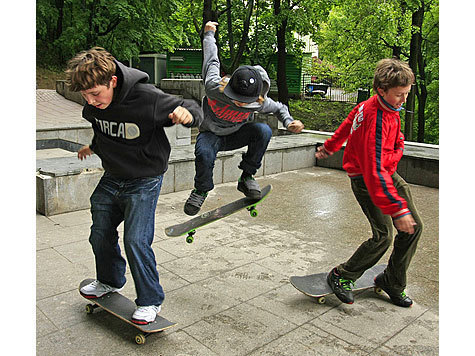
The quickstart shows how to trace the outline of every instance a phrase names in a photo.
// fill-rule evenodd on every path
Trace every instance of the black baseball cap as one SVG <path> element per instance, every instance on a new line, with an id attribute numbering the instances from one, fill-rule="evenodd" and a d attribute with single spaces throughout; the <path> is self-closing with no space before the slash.
<path id="1" fill-rule="evenodd" d="M 263 86 L 263 81 L 258 71 L 251 66 L 244 65 L 237 68 L 233 73 L 229 81 L 224 90 L 224 94 L 230 99 L 245 103 L 251 103 L 257 100 L 261 93 Z"/>

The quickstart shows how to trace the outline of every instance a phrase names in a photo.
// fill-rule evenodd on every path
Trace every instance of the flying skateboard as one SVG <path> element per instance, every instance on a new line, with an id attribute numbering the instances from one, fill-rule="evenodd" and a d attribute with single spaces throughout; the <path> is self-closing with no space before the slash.
<path id="1" fill-rule="evenodd" d="M 176 323 L 171 322 L 164 318 L 157 315 L 156 320 L 152 323 L 141 325 L 133 323 L 131 319 L 136 307 L 135 303 L 118 292 L 112 292 L 98 298 L 87 298 L 82 296 L 93 303 L 87 304 L 85 309 L 87 314 L 92 314 L 96 308 L 100 307 L 115 316 L 140 330 L 142 332 L 135 336 L 135 342 L 140 345 L 145 343 L 146 339 L 150 334 L 163 331 L 164 330 L 174 326 Z M 85 279 L 80 284 L 79 289 L 95 280 L 93 279 Z"/>
<path id="2" fill-rule="evenodd" d="M 311 297 L 317 298 L 318 304 L 324 304 L 326 300 L 325 296 L 333 294 L 333 291 L 327 282 L 327 276 L 329 272 L 325 272 L 323 273 L 313 274 L 305 276 L 291 276 L 290 279 L 291 284 L 299 291 Z M 387 265 L 383 264 L 381 265 L 377 265 L 366 271 L 356 282 L 352 290 L 357 291 L 372 288 L 378 294 L 382 294 L 382 289 L 374 285 L 374 278 L 380 273 L 384 271 Z"/>
<path id="3" fill-rule="evenodd" d="M 165 229 L 165 233 L 167 236 L 174 237 L 187 234 L 186 242 L 191 243 L 193 242 L 196 229 L 200 228 L 213 222 L 228 216 L 242 209 L 246 208 L 252 217 L 255 217 L 259 214 L 255 206 L 264 200 L 271 190 L 272 186 L 267 184 L 261 191 L 261 199 L 253 199 L 245 197 L 213 210 L 204 213 L 194 218 L 183 223 L 171 226 Z"/>

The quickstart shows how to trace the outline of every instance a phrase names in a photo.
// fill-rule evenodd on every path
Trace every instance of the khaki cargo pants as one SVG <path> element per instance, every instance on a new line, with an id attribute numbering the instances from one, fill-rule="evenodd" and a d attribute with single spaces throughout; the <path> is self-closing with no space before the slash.
<path id="1" fill-rule="evenodd" d="M 371 226 L 373 237 L 361 244 L 348 261 L 336 267 L 344 279 L 357 280 L 368 269 L 375 265 L 382 257 L 391 245 L 393 238 L 393 224 L 391 216 L 383 214 L 379 208 L 373 204 L 368 192 L 367 188 L 362 177 L 351 179 L 351 186 L 355 196 Z M 417 244 L 423 229 L 423 224 L 421 219 L 413 202 L 412 196 L 408 185 L 396 172 L 392 176 L 394 185 L 401 197 L 405 199 L 416 223 L 414 234 L 410 234 L 403 232 L 398 232 L 394 239 L 394 247 L 389 260 L 388 265 L 385 271 L 384 282 L 393 289 L 395 293 L 400 293 L 406 288 L 406 273 L 417 248 Z"/>

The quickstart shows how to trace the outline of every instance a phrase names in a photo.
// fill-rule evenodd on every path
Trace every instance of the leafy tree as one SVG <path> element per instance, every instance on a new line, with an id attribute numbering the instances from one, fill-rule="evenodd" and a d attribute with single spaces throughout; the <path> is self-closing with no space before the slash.
<path id="1" fill-rule="evenodd" d="M 97 45 L 106 48 L 120 60 L 126 60 L 136 56 L 141 52 L 156 52 L 173 51 L 178 47 L 200 48 L 203 25 L 209 20 L 216 21 L 220 24 L 216 35 L 223 71 L 229 73 L 242 64 L 259 64 L 278 76 L 278 88 L 283 102 L 287 96 L 284 61 L 286 53 L 301 55 L 302 43 L 293 36 L 293 31 L 298 31 L 302 35 L 315 32 L 317 25 L 317 19 L 321 19 L 319 4 L 330 3 L 324 0 L 243 0 L 239 1 L 223 0 L 206 0 L 200 1 L 182 0 L 37 0 L 37 61 L 44 66 L 56 65 L 60 67 L 77 52 Z M 270 64 L 272 57 L 276 52 L 280 52 L 278 68 L 274 69 Z M 282 6 L 275 8 L 282 1 Z"/>
<path id="2" fill-rule="evenodd" d="M 318 25 L 317 20 L 321 20 L 328 8 L 329 1 L 317 0 L 250 0 L 244 1 L 204 0 L 203 13 L 203 23 L 209 21 L 218 21 L 220 25 L 216 34 L 222 68 L 225 73 L 230 73 L 241 64 L 259 64 L 276 76 L 280 102 L 288 103 L 288 93 L 286 81 L 285 64 L 287 54 L 294 54 L 301 59 L 303 44 L 293 34 L 297 31 L 300 35 L 315 34 Z M 279 60 L 276 68 L 271 68 L 271 59 L 276 52 Z"/>
<path id="3" fill-rule="evenodd" d="M 146 51 L 162 51 L 173 50 L 178 44 L 189 43 L 188 35 L 185 31 L 189 27 L 184 23 L 187 18 L 187 7 L 183 5 L 184 0 L 37 0 L 37 57 L 39 62 L 60 66 L 77 52 L 97 45 L 105 48 L 123 61 Z"/>
<path id="4" fill-rule="evenodd" d="M 294 34 L 310 35 L 319 46 L 321 63 L 314 67 L 316 74 L 324 69 L 340 79 L 348 90 L 370 87 L 375 63 L 381 58 L 393 56 L 409 61 L 417 77 L 417 83 L 407 104 L 408 113 L 405 118 L 406 136 L 412 136 L 412 128 L 417 129 L 417 140 L 437 141 L 438 127 L 438 0 L 201 0 L 37 0 L 36 30 L 38 63 L 44 67 L 61 66 L 78 51 L 97 45 L 104 47 L 114 54 L 119 60 L 127 60 L 143 52 L 172 52 L 179 47 L 201 48 L 202 30 L 208 19 L 220 23 L 216 36 L 223 72 L 230 73 L 240 64 L 261 64 L 277 82 L 280 101 L 286 103 L 288 99 L 285 76 L 285 63 L 288 53 L 301 59 L 303 44 Z M 273 67 L 271 59 L 278 53 L 277 67 Z M 411 120 L 410 111 L 417 113 L 417 120 Z"/>
<path id="5" fill-rule="evenodd" d="M 360 87 L 368 87 L 371 82 L 375 64 L 380 58 L 395 57 L 408 61 L 416 76 L 417 82 L 406 105 L 406 114 L 404 118 L 406 139 L 413 140 L 413 127 L 418 127 L 418 141 L 422 142 L 427 139 L 424 133 L 426 122 L 431 122 L 431 127 L 437 126 L 438 117 L 428 116 L 436 114 L 432 103 L 437 102 L 438 72 L 436 60 L 438 56 L 438 0 L 397 0 L 391 1 L 369 0 L 336 0 L 327 19 L 321 22 L 321 29 L 315 37 L 324 60 L 333 65 L 348 89 L 354 90 Z M 418 123 L 414 123 L 412 117 L 417 111 Z M 430 110 L 425 109 L 429 102 Z"/>

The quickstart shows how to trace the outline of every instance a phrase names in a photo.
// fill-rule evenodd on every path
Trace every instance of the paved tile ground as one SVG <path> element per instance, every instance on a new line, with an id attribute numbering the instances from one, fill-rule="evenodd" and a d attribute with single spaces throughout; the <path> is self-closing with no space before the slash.
<path id="1" fill-rule="evenodd" d="M 90 127 L 90 124 L 86 120 L 82 118 L 82 105 L 66 99 L 54 90 L 42 89 L 36 89 L 36 129 L 57 129 L 71 127 Z"/>
<path id="2" fill-rule="evenodd" d="M 393 306 L 387 299 L 368 290 L 358 294 L 354 305 L 343 305 L 332 295 L 325 305 L 320 305 L 291 286 L 288 276 L 309 274 L 327 270 L 346 259 L 360 243 L 370 236 L 370 228 L 352 194 L 346 174 L 341 171 L 315 167 L 258 178 L 260 185 L 273 184 L 273 192 L 259 208 L 259 218 L 251 218 L 247 212 L 240 212 L 199 230 L 192 245 L 185 243 L 184 238 L 168 238 L 164 233 L 165 227 L 187 219 L 182 209 L 189 191 L 161 195 L 157 209 L 154 247 L 162 284 L 166 292 L 162 315 L 179 325 L 160 334 L 150 336 L 144 346 L 134 344 L 135 329 L 103 311 L 88 315 L 83 311 L 87 301 L 78 294 L 77 287 L 82 279 L 94 276 L 94 258 L 88 240 L 91 218 L 88 210 L 47 217 L 36 214 L 36 355 L 54 355 L 326 355 L 330 356 L 347 355 L 439 355 L 439 272 L 438 189 L 410 185 L 426 228 L 409 272 L 408 292 L 416 303 L 409 310 Z M 53 90 L 37 90 L 36 129 L 47 129 L 89 125 L 81 117 L 81 106 L 65 99 Z M 205 202 L 204 210 L 208 210 L 240 197 L 233 183 L 218 185 Z M 130 273 L 124 292 L 129 298 L 136 298 Z M 381 261 L 387 261 L 389 251 Z"/>
<path id="3" fill-rule="evenodd" d="M 179 324 L 161 334 L 149 336 L 145 345 L 134 344 L 135 329 L 103 311 L 88 315 L 83 311 L 87 301 L 78 294 L 77 287 L 82 279 L 94 276 L 94 258 L 88 241 L 90 214 L 88 210 L 47 217 L 36 215 L 36 313 L 37 355 L 270 355 L 412 355 L 439 355 L 438 189 L 411 185 L 413 195 L 426 227 L 408 275 L 409 280 L 408 293 L 415 301 L 415 305 L 408 309 L 397 307 L 369 290 L 359 293 L 353 305 L 343 305 L 332 295 L 323 306 L 297 291 L 290 284 L 288 277 L 325 271 L 349 257 L 359 244 L 370 236 L 370 228 L 351 192 L 349 180 L 343 171 L 315 167 L 258 178 L 260 185 L 273 184 L 273 191 L 259 207 L 259 217 L 253 218 L 244 210 L 197 231 L 194 244 L 187 244 L 183 238 L 167 238 L 163 228 L 188 219 L 182 210 L 189 191 L 161 195 L 157 209 L 154 247 L 162 284 L 167 294 L 161 315 Z M 234 182 L 216 186 L 205 203 L 204 210 L 208 210 L 240 197 Z M 123 293 L 131 298 L 136 297 L 130 273 Z M 380 262 L 387 262 L 388 252 Z"/>

